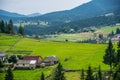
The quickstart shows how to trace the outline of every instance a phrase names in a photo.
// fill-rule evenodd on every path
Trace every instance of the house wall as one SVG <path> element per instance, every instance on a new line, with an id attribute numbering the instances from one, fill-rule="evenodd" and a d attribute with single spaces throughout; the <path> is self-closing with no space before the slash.
<path id="1" fill-rule="evenodd" d="M 40 56 L 37 62 L 37 63 L 41 63 L 43 61 L 41 57 Z"/>
<path id="2" fill-rule="evenodd" d="M 0 57 L 0 60 L 5 61 L 5 57 Z"/>
<path id="3" fill-rule="evenodd" d="M 29 67 L 31 66 L 28 64 L 16 64 L 16 67 L 22 67 L 20 68 Z"/>

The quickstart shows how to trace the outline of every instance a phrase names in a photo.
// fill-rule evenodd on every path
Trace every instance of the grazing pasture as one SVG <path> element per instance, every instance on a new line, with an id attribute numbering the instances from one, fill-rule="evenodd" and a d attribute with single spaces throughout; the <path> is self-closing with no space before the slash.
<path id="1" fill-rule="evenodd" d="M 76 70 L 83 69 L 81 68 L 87 69 L 88 65 L 91 65 L 93 69 L 98 69 L 98 66 L 101 65 L 102 70 L 106 70 L 109 69 L 109 66 L 105 65 L 102 61 L 103 61 L 103 58 L 104 52 L 107 46 L 107 44 L 89 44 L 83 43 L 67 42 L 61 42 L 55 41 L 41 40 L 26 38 L 21 37 L 17 36 L 4 35 L 3 33 L 0 38 L 0 49 L 8 55 L 14 54 L 17 55 L 19 54 L 24 55 L 33 55 L 42 56 L 44 59 L 47 55 L 48 56 L 54 55 L 57 56 L 65 69 L 69 69 Z M 54 67 L 48 67 L 44 68 L 40 68 L 33 70 L 15 70 L 13 71 L 15 79 L 16 80 L 39 80 L 40 75 L 42 71 L 44 72 L 46 76 L 49 75 Z M 67 80 L 71 80 L 74 79 L 78 80 L 79 78 L 80 77 L 78 72 L 75 72 L 75 75 L 74 72 L 67 72 L 69 73 L 65 73 Z M 4 80 L 4 77 L 5 73 L 0 73 L 0 76 L 1 80 Z M 71 77 L 69 76 L 70 74 L 71 76 Z"/>

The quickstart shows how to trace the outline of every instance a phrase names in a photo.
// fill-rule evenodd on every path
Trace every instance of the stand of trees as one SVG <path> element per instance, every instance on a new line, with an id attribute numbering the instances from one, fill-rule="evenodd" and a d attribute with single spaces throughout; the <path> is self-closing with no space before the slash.
<path id="1" fill-rule="evenodd" d="M 115 36 L 113 35 L 120 34 L 120 29 L 118 27 L 114 33 L 113 31 L 107 36 L 111 38 Z"/>
<path id="2" fill-rule="evenodd" d="M 10 19 L 8 23 L 2 20 L 0 20 L 0 33 L 3 33 L 15 35 L 16 33 L 15 34 L 16 31 L 14 29 L 13 21 L 11 20 Z M 24 35 L 24 30 L 22 26 L 21 27 L 21 23 L 20 26 L 17 32 L 19 34 Z"/>
<path id="3" fill-rule="evenodd" d="M 14 80 L 14 78 L 11 68 L 9 67 L 5 76 L 5 80 Z"/>
<path id="4" fill-rule="evenodd" d="M 10 19 L 8 23 L 3 21 L 2 19 L 0 22 L 0 33 L 15 34 L 14 29 L 13 23 L 12 20 L 11 21 Z"/>

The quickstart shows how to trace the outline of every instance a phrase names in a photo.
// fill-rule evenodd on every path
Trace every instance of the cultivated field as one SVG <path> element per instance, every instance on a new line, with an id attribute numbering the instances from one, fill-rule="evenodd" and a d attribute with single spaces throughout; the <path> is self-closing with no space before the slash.
<path id="1" fill-rule="evenodd" d="M 21 37 L 17 36 L 3 35 L 3 33 L 0 37 L 0 50 L 1 50 L 7 53 L 7 55 L 15 54 L 15 55 L 19 54 L 24 55 L 38 55 L 43 57 L 54 55 L 58 57 L 62 64 L 65 69 L 70 69 L 74 70 L 83 69 L 81 68 L 87 69 L 88 65 L 91 65 L 93 69 L 98 69 L 98 66 L 101 65 L 102 70 L 106 70 L 109 69 L 109 66 L 105 65 L 102 61 L 103 61 L 103 57 L 105 49 L 108 46 L 105 44 L 85 44 L 70 42 L 56 42 L 44 40 L 38 40 L 26 38 Z M 38 80 L 40 76 L 42 70 L 46 75 L 50 74 L 53 68 L 54 67 L 47 67 L 42 69 L 28 70 L 16 70 L 12 72 L 14 72 L 15 80 Z M 71 80 L 75 79 L 77 80 L 79 79 L 78 72 L 74 73 L 76 74 L 70 73 L 65 73 L 67 80 Z M 4 77 L 4 73 L 1 73 L 0 76 L 1 80 L 3 80 Z M 69 76 L 70 74 L 71 76 L 71 77 Z M 72 77 L 73 76 L 75 77 Z"/>

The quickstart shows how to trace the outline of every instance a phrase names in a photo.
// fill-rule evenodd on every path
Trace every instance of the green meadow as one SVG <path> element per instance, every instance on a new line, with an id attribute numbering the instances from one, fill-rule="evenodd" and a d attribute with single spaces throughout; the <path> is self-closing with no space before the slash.
<path id="1" fill-rule="evenodd" d="M 75 33 L 63 34 L 55 35 L 51 35 L 51 37 L 49 38 L 47 38 L 47 40 L 56 41 L 65 41 L 67 39 L 69 41 L 70 41 L 74 42 L 83 40 L 90 39 L 95 37 L 95 35 L 104 34 L 102 35 L 106 36 L 113 31 L 116 32 L 116 29 L 119 28 L 120 28 L 120 26 L 108 26 L 104 27 L 98 28 L 94 31 L 96 32 L 89 32 Z"/>
<path id="2" fill-rule="evenodd" d="M 63 64 L 64 68 L 71 69 L 76 69 L 87 68 L 87 67 L 89 64 L 95 68 L 97 68 L 98 65 L 100 65 L 104 66 L 103 69 L 108 69 L 108 65 L 107 67 L 106 65 L 102 63 L 103 59 L 104 52 L 107 46 L 106 44 L 88 44 L 82 43 L 66 42 L 57 42 L 44 40 L 40 40 L 25 38 L 21 38 L 17 36 L 10 36 L 8 35 L 2 36 L 2 34 L 0 38 L 2 45 L 0 45 L 0 50 L 4 51 L 5 52 L 9 55 L 13 54 L 18 55 L 16 54 L 27 55 L 35 55 L 42 56 L 44 59 L 44 57 L 53 55 L 58 57 L 62 64 Z M 8 39 L 3 39 L 3 37 L 8 37 Z"/>
<path id="3" fill-rule="evenodd" d="M 65 69 L 69 69 L 76 70 L 83 69 L 81 68 L 87 69 L 88 65 L 91 65 L 93 69 L 98 69 L 98 66 L 101 65 L 102 70 L 106 70 L 109 69 L 109 66 L 105 65 L 103 62 L 103 57 L 105 50 L 107 46 L 107 44 L 87 44 L 83 43 L 67 42 L 58 42 L 45 40 L 41 40 L 26 38 L 21 37 L 17 36 L 14 36 L 2 34 L 0 36 L 0 49 L 8 55 L 13 55 L 11 54 L 19 55 L 17 54 L 26 55 L 42 56 L 44 59 L 46 56 L 50 56 L 52 55 L 57 56 Z M 49 67 L 38 69 L 40 68 L 33 70 L 15 70 L 13 71 L 14 73 L 15 80 L 39 80 L 39 78 L 42 70 L 46 75 L 49 75 L 54 67 L 53 65 L 53 67 Z M 71 71 L 71 73 L 65 73 L 67 80 L 71 80 L 75 79 L 78 80 L 79 78 L 77 71 L 74 75 Z M 5 73 L 1 73 L 0 76 L 1 79 L 3 80 L 4 78 Z M 70 77 L 69 75 L 71 75 L 71 79 Z M 72 77 L 73 76 L 75 77 Z"/>

